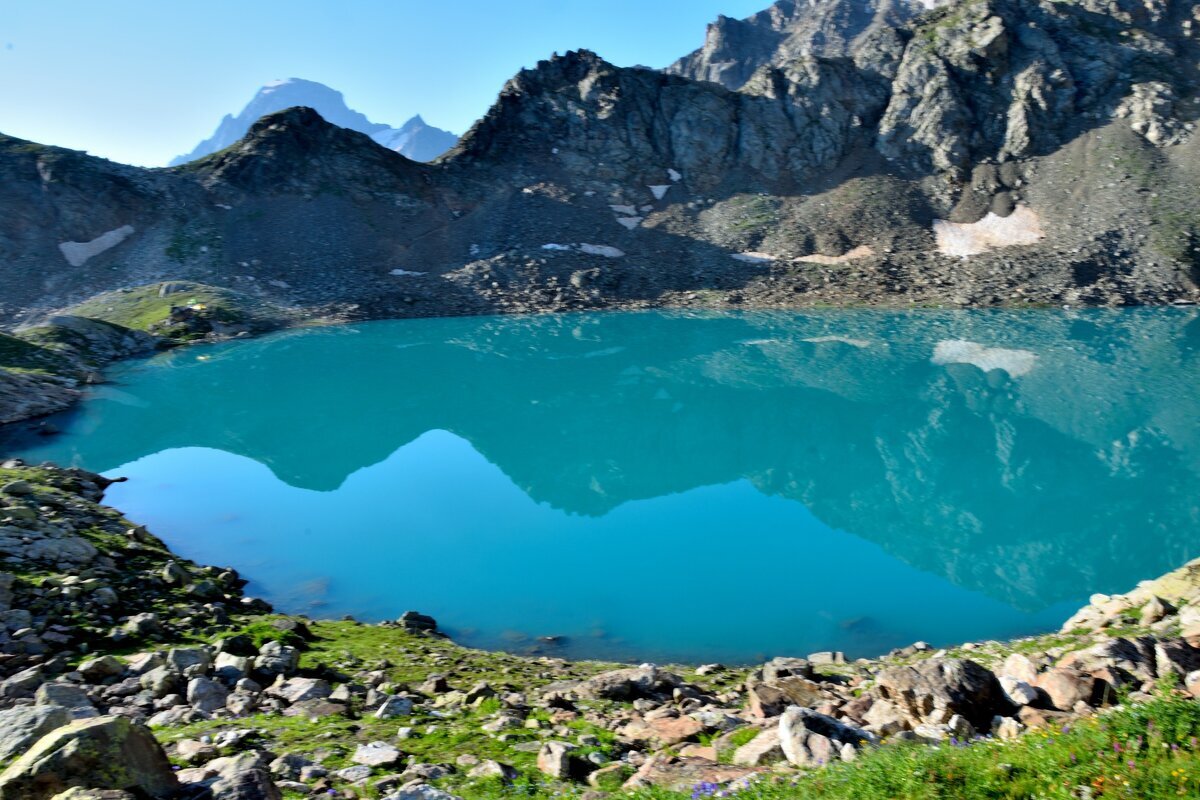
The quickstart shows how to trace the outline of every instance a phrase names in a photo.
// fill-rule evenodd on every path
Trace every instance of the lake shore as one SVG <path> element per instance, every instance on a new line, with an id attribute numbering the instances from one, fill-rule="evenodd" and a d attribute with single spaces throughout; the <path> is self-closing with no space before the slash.
<path id="1" fill-rule="evenodd" d="M 113 716 L 148 725 L 180 769 L 174 777 L 195 788 L 254 779 L 292 794 L 326 790 L 432 797 L 490 795 L 507 784 L 533 781 L 546 792 L 589 786 L 606 791 L 654 786 L 690 792 L 694 785 L 800 779 L 833 762 L 870 763 L 878 741 L 934 746 L 952 741 L 1018 741 L 1024 732 L 1065 729 L 1113 704 L 1133 707 L 1173 692 L 1200 692 L 1200 561 L 1121 595 L 1097 596 L 1056 634 L 1007 642 L 974 642 L 937 651 L 919 643 L 877 659 L 847 661 L 836 652 L 776 659 L 749 670 L 714 664 L 658 667 L 524 657 L 461 648 L 439 635 L 435 620 L 413 612 L 380 626 L 283 616 L 244 596 L 238 574 L 177 559 L 153 534 L 100 504 L 107 480 L 83 471 L 7 462 L 0 466 L 0 544 L 5 556 L 0 736 L 10 767 L 0 778 L 0 788 L 18 786 L 28 773 L 38 737 L 79 737 Z"/>

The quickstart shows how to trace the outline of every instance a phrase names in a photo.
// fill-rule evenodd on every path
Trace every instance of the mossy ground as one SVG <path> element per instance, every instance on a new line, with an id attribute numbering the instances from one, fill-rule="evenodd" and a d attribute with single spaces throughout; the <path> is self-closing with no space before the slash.
<path id="1" fill-rule="evenodd" d="M 279 311 L 260 300 L 244 293 L 222 288 L 193 283 L 171 282 L 167 293 L 162 293 L 163 284 L 153 284 L 101 294 L 68 309 L 65 313 L 109 322 L 133 329 L 147 331 L 163 325 L 169 318 L 172 307 L 183 306 L 201 307 L 212 320 L 225 324 L 261 324 L 263 328 L 278 325 Z"/>

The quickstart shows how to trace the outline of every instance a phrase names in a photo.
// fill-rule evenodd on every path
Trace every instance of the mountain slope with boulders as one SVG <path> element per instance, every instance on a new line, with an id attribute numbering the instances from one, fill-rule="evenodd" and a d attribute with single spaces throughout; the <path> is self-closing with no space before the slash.
<path id="1" fill-rule="evenodd" d="M 778 22 L 773 48 L 753 36 L 729 37 L 669 72 L 617 67 L 586 51 L 557 56 L 513 77 L 487 114 L 436 164 L 415 163 L 305 108 L 284 110 L 256 122 L 236 145 L 167 170 L 142 170 L 6 137 L 0 140 L 0 238 L 1 320 L 22 321 L 99 292 L 163 280 L 189 280 L 244 291 L 286 306 L 345 309 L 364 317 L 658 306 L 948 305 L 952 306 L 1192 303 L 1197 298 L 1198 185 L 1196 6 L 1180 0 L 1040 0 L 958 0 L 927 12 L 906 4 L 837 0 L 799 5 L 786 0 L 764 13 Z M 712 65 L 733 55 L 748 78 L 714 83 Z"/>

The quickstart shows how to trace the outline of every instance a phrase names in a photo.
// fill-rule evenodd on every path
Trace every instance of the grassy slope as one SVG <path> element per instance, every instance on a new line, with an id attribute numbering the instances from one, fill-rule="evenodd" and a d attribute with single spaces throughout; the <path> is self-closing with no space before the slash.
<path id="1" fill-rule="evenodd" d="M 155 284 L 100 294 L 68 309 L 63 313 L 103 320 L 137 330 L 148 330 L 166 321 L 173 306 L 203 306 L 213 320 L 227 324 L 236 323 L 274 327 L 278 320 L 278 311 L 257 299 L 237 291 L 201 284 L 181 282 L 169 282 L 174 291 L 160 297 L 160 289 L 165 284 Z"/>

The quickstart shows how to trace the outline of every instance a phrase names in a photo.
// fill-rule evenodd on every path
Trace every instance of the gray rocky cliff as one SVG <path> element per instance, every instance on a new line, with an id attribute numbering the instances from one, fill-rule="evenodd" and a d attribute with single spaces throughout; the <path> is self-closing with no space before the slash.
<path id="1" fill-rule="evenodd" d="M 278 112 L 252 124 L 238 144 L 178 168 L 144 171 L 14 139 L 0 139 L 0 204 L 14 211 L 0 220 L 0 276 L 7 284 L 0 319 L 23 318 L 97 292 L 161 280 L 190 280 L 258 292 L 275 301 L 306 306 L 340 303 L 368 316 L 493 312 L 667 304 L 928 304 L 979 305 L 1160 303 L 1196 299 L 1200 267 L 1200 147 L 1192 133 L 1197 112 L 1196 6 L 1175 0 L 1067 3 L 1027 0 L 962 0 L 936 9 L 831 2 L 780 3 L 744 24 L 773 33 L 722 44 L 740 55 L 738 79 L 719 83 L 651 69 L 616 67 L 590 51 L 572 52 L 540 62 L 509 80 L 492 109 L 436 164 L 417 164 L 308 108 Z"/>

